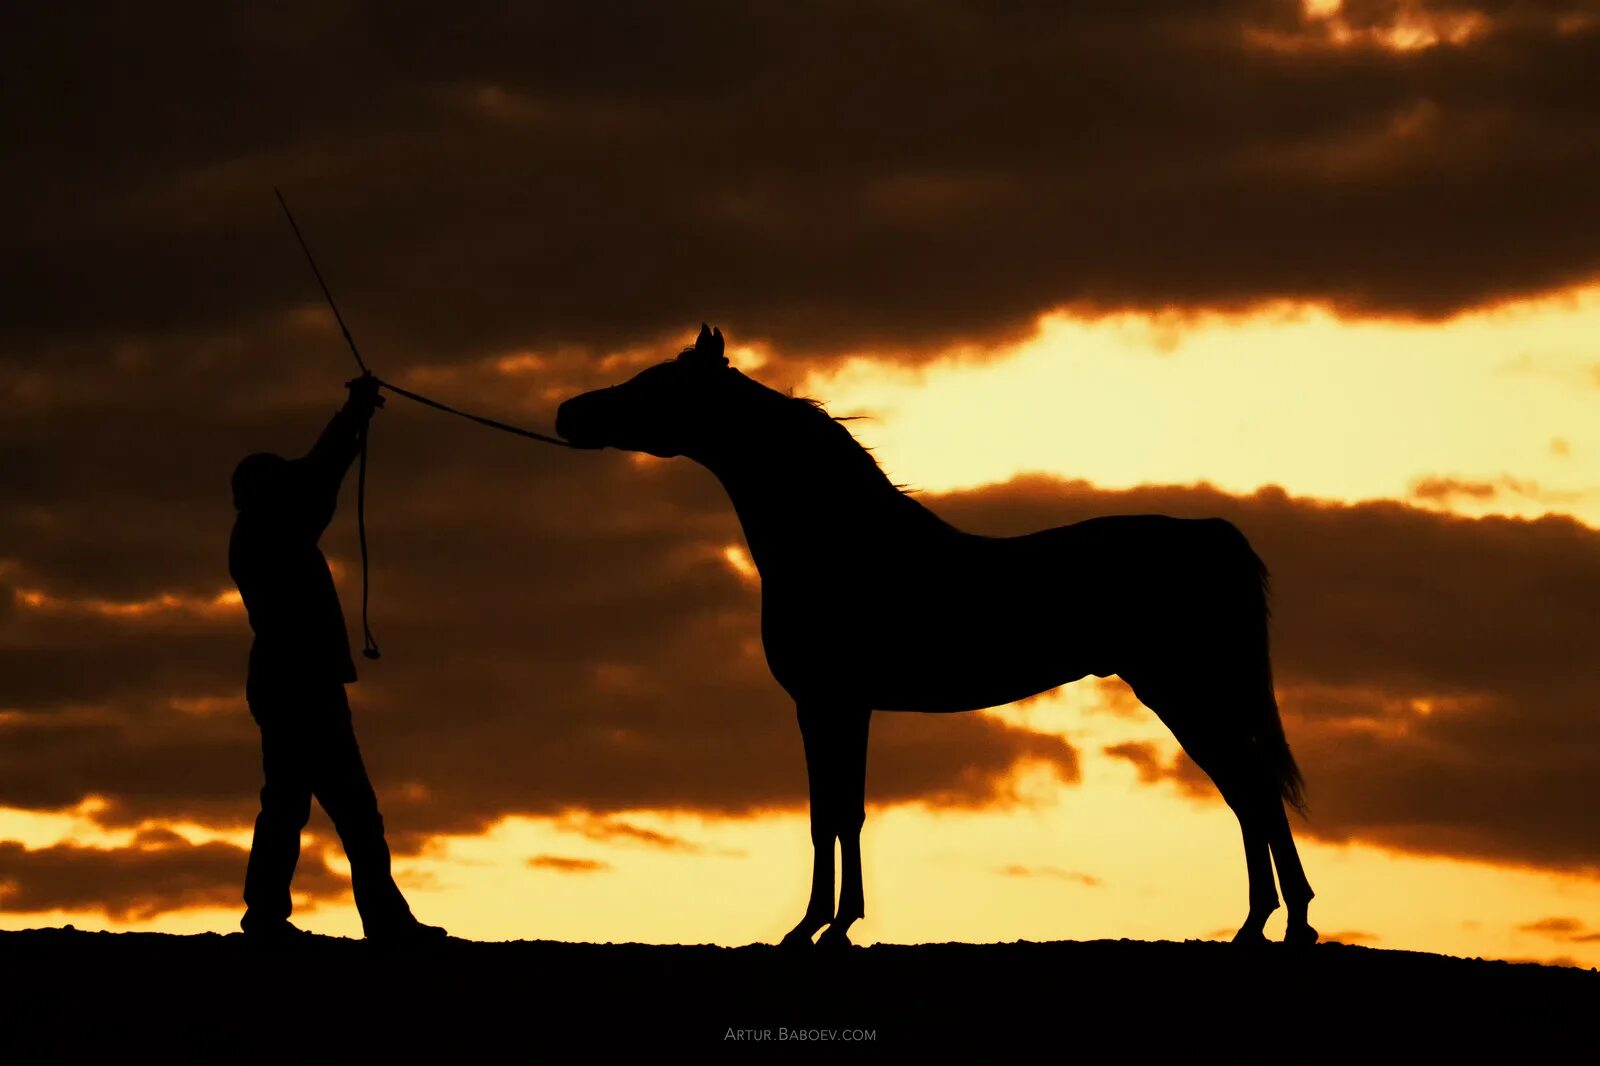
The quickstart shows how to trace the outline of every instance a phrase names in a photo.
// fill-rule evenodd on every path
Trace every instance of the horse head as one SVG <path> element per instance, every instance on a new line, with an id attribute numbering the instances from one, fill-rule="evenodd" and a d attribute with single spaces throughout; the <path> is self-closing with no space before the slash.
<path id="1" fill-rule="evenodd" d="M 555 431 L 572 445 L 589 448 L 618 448 L 668 458 L 693 453 L 705 437 L 709 427 L 719 423 L 717 408 L 731 379 L 741 376 L 728 365 L 721 331 L 703 324 L 694 345 L 683 350 L 677 358 L 648 368 L 624 383 L 574 396 L 559 405 Z"/>

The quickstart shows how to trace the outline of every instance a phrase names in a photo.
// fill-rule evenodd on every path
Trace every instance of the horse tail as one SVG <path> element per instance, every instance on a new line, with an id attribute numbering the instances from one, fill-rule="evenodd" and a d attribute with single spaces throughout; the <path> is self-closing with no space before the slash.
<path id="1" fill-rule="evenodd" d="M 1250 638 L 1259 647 L 1260 690 L 1252 702 L 1255 721 L 1250 723 L 1258 746 L 1268 760 L 1283 800 L 1302 815 L 1307 812 L 1304 780 L 1287 741 L 1275 693 L 1270 654 L 1270 576 L 1264 562 L 1251 550 L 1255 574 L 1254 593 L 1250 611 L 1256 632 Z"/>

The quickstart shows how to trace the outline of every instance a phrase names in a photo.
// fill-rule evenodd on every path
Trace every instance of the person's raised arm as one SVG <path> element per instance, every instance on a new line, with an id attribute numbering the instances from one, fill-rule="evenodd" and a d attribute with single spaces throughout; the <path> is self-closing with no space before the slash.
<path id="1" fill-rule="evenodd" d="M 377 378 L 369 373 L 347 383 L 349 396 L 343 408 L 335 414 L 303 461 L 331 491 L 335 491 L 360 450 L 361 441 L 374 411 L 384 404 Z"/>

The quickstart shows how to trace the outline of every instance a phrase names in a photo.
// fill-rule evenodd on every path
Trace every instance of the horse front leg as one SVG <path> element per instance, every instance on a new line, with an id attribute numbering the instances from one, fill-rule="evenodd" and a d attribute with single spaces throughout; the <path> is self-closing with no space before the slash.
<path id="1" fill-rule="evenodd" d="M 806 757 L 810 807 L 810 830 L 814 854 L 811 892 L 805 913 L 793 929 L 782 938 L 781 945 L 787 947 L 810 945 L 814 935 L 832 920 L 834 909 L 834 843 L 837 836 L 831 785 L 836 773 L 833 766 L 836 756 L 823 712 L 813 705 L 799 704 L 797 714 Z"/>
<path id="2" fill-rule="evenodd" d="M 860 836 L 865 814 L 864 805 L 870 710 L 840 712 L 835 721 L 836 731 L 834 735 L 838 774 L 833 783 L 836 798 L 835 829 L 840 844 L 841 870 L 839 900 L 835 916 L 817 943 L 824 948 L 849 946 L 848 930 L 854 922 L 864 917 L 864 894 L 860 848 Z"/>

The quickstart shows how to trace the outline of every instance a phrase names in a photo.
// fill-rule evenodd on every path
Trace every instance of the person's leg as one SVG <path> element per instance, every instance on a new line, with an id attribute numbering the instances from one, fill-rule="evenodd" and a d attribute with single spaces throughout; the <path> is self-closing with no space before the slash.
<path id="1" fill-rule="evenodd" d="M 264 779 L 260 813 L 256 819 L 243 895 L 247 910 L 240 923 L 245 932 L 271 932 L 283 930 L 292 911 L 290 887 L 300 852 L 300 835 L 309 817 L 312 788 L 303 732 L 298 725 L 305 711 L 292 697 L 252 695 L 250 709 L 261 730 Z"/>
<path id="2" fill-rule="evenodd" d="M 383 820 L 354 735 L 350 709 L 341 685 L 329 693 L 318 717 L 320 732 L 312 771 L 314 792 L 335 825 L 351 866 L 354 897 L 368 937 L 407 933 L 420 927 L 392 876 L 390 852 L 385 838 Z"/>

